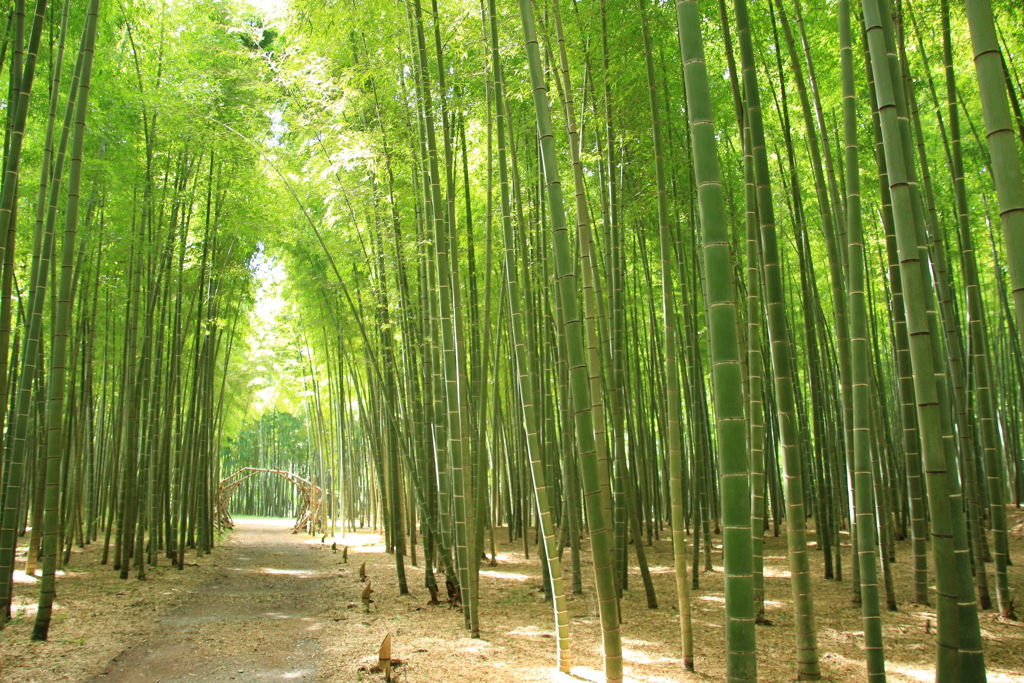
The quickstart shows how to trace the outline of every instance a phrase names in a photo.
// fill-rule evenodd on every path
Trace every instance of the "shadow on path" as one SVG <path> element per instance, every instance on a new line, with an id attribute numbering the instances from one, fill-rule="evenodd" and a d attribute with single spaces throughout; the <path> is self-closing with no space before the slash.
<path id="1" fill-rule="evenodd" d="M 229 539 L 217 550 L 219 567 L 210 580 L 198 588 L 189 600 L 168 614 L 157 617 L 158 627 L 146 640 L 118 655 L 94 682 L 191 681 L 254 681 L 315 680 L 315 663 L 320 650 L 318 636 L 323 624 L 328 573 L 306 543 L 307 536 L 290 534 L 291 521 L 276 519 L 239 519 Z"/>

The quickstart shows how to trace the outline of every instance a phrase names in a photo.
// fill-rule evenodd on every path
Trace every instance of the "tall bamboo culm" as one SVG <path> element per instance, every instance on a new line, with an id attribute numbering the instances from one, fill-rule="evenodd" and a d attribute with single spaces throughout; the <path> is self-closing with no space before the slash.
<path id="1" fill-rule="evenodd" d="M 699 8 L 697 0 L 684 0 L 676 4 L 695 176 L 698 196 L 705 279 L 705 300 L 709 326 L 712 382 L 721 479 L 723 527 L 723 560 L 725 569 L 727 668 L 729 681 L 757 681 L 757 672 L 751 522 L 750 463 L 747 451 L 742 362 L 738 336 L 736 296 L 733 288 L 728 226 L 718 155 L 713 113 L 704 55 Z"/>

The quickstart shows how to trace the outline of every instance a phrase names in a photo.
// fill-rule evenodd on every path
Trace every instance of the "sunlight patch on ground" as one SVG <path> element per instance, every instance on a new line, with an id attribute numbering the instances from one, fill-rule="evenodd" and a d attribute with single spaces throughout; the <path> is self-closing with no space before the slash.
<path id="1" fill-rule="evenodd" d="M 386 552 L 385 544 L 381 543 L 377 544 L 358 546 L 348 546 L 352 549 L 362 553 L 378 553 L 382 554 Z"/>
<path id="2" fill-rule="evenodd" d="M 324 545 L 329 547 L 334 542 L 337 546 L 337 551 L 341 552 L 342 547 L 346 546 L 352 551 L 375 553 L 381 553 L 385 552 L 384 538 L 381 534 L 373 532 L 348 532 L 324 537 L 323 542 L 318 538 L 312 538 L 305 543 L 309 545 Z"/>
<path id="3" fill-rule="evenodd" d="M 770 578 L 789 579 L 791 575 L 789 570 L 787 569 L 765 566 L 763 569 L 763 576 L 766 578 Z"/>
<path id="4" fill-rule="evenodd" d="M 554 638 L 554 635 L 551 631 L 540 628 L 534 625 L 529 625 L 516 628 L 508 631 L 508 635 L 515 636 L 541 637 Z"/>
<path id="5" fill-rule="evenodd" d="M 504 553 L 498 553 L 496 556 L 496 561 L 500 563 L 504 562 L 507 563 L 521 563 L 525 561 L 521 553 L 517 553 L 513 555 L 508 554 Z"/>
<path id="6" fill-rule="evenodd" d="M 13 579 L 15 583 L 37 583 L 40 579 L 36 576 L 25 573 L 23 570 L 15 570 L 13 573 Z"/>
<path id="7" fill-rule="evenodd" d="M 463 638 L 459 641 L 458 648 L 460 652 L 469 653 L 481 653 L 489 651 L 493 651 L 494 647 L 490 642 L 484 640 Z"/>
<path id="8" fill-rule="evenodd" d="M 258 573 L 276 575 L 290 575 L 308 577 L 313 577 L 317 575 L 317 572 L 313 570 L 287 569 L 281 569 L 268 567 L 264 567 L 257 570 Z"/>
<path id="9" fill-rule="evenodd" d="M 834 650 L 824 654 L 822 658 L 822 674 L 826 669 L 837 674 L 835 680 L 857 680 L 866 679 L 866 662 L 863 656 L 863 650 L 858 646 L 859 655 L 854 657 L 846 656 Z M 887 659 L 885 665 L 889 681 L 915 681 L 919 679 L 908 679 L 899 677 L 894 674 L 891 661 Z M 849 642 L 858 640 L 847 632 L 842 632 L 842 641 Z M 840 677 L 837 672 L 846 672 L 845 677 Z M 933 673 L 928 680 L 934 680 Z"/>
<path id="10" fill-rule="evenodd" d="M 274 619 L 295 619 L 299 621 L 309 622 L 313 620 L 309 617 L 301 616 L 280 612 L 266 612 L 262 614 L 266 617 Z"/>
<path id="11" fill-rule="evenodd" d="M 905 681 L 916 683 L 930 683 L 935 680 L 935 673 L 934 664 L 906 663 L 899 663 L 888 659 L 885 664 L 886 673 L 892 680 Z M 986 667 L 986 678 L 989 683 L 1004 683 L 1017 682 L 1021 680 L 1019 672 L 995 669 Z M 832 653 L 831 657 L 863 668 L 864 662 L 860 660 L 854 660 Z"/>
<path id="12" fill-rule="evenodd" d="M 523 582 L 528 581 L 530 577 L 524 574 L 508 572 L 502 572 L 490 570 L 480 570 L 479 575 L 500 579 L 512 580 L 514 581 Z"/>
<path id="13" fill-rule="evenodd" d="M 1020 671 L 1007 671 L 994 669 L 990 666 L 986 666 L 986 675 L 988 683 L 1020 683 Z"/>
<path id="14" fill-rule="evenodd" d="M 560 672 L 553 668 L 550 669 L 552 683 L 578 683 L 583 682 L 598 683 L 602 683 L 606 680 L 603 671 L 601 671 L 586 667 L 573 667 L 568 674 Z M 676 679 L 661 677 L 648 677 L 641 680 L 647 683 L 675 683 Z M 624 675 L 623 680 L 624 683 L 638 683 L 639 679 L 634 678 L 628 675 Z M 542 671 L 545 669 L 538 669 L 535 671 Z"/>
<path id="15" fill-rule="evenodd" d="M 637 647 L 657 647 L 658 645 L 650 641 L 637 639 L 623 638 L 621 642 L 624 646 Z"/>
<path id="16" fill-rule="evenodd" d="M 660 574 L 664 574 L 675 573 L 675 569 L 673 567 L 665 566 L 650 566 L 649 570 L 652 575 Z"/>
<path id="17" fill-rule="evenodd" d="M 646 652 L 625 648 L 623 648 L 622 653 L 624 660 L 634 664 L 651 664 L 657 662 L 671 661 L 666 658 L 659 658 L 655 659 L 649 656 Z"/>
<path id="18" fill-rule="evenodd" d="M 21 570 L 15 570 L 13 573 L 13 579 L 14 583 L 21 583 L 26 584 L 37 583 L 41 580 L 39 576 L 28 574 Z M 68 573 L 64 570 L 57 570 L 54 575 L 58 577 L 66 576 Z"/>
<path id="19" fill-rule="evenodd" d="M 706 595 L 702 596 L 699 596 L 698 599 L 704 601 L 717 603 L 721 604 L 725 604 L 725 598 L 721 596 L 715 595 Z"/>
<path id="20" fill-rule="evenodd" d="M 36 601 L 31 602 L 14 600 L 11 605 L 12 619 L 22 618 L 23 619 L 35 619 L 38 609 L 38 605 Z M 55 601 L 54 606 L 55 611 L 59 606 Z"/>
<path id="21" fill-rule="evenodd" d="M 886 673 L 892 675 L 900 675 L 911 681 L 919 681 L 923 683 L 928 683 L 935 680 L 935 671 L 931 668 L 921 668 L 917 666 L 905 665 L 899 665 L 889 661 L 886 664 Z"/>

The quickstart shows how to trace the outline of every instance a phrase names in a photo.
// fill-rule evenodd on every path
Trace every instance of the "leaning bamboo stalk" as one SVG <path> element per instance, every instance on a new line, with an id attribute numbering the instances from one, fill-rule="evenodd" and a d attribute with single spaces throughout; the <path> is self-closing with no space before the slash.
<path id="1" fill-rule="evenodd" d="M 544 558 L 550 583 L 556 630 L 557 664 L 560 671 L 567 673 L 571 670 L 571 648 L 568 613 L 561 562 L 555 543 L 550 484 L 543 463 L 541 443 L 538 432 L 537 405 L 534 390 L 535 369 L 529 349 L 537 348 L 532 336 L 524 330 L 519 287 L 518 268 L 515 257 L 516 242 L 513 230 L 505 131 L 506 105 L 504 92 L 505 86 L 499 53 L 495 0 L 488 0 L 489 32 L 492 68 L 496 76 L 494 81 L 500 193 L 501 197 L 501 219 L 505 246 L 504 271 L 508 293 L 510 343 L 514 348 L 516 384 L 521 401 L 522 419 L 526 434 L 526 443 L 538 514 L 538 521 L 544 544 Z"/>
<path id="2" fill-rule="evenodd" d="M 1002 56 L 996 36 L 994 15 L 991 0 L 966 0 L 965 4 L 974 54 L 974 60 L 980 92 L 987 140 L 992 163 L 992 173 L 995 183 L 1010 275 L 1011 287 L 1017 318 L 1018 331 L 1021 335 L 1020 345 L 1024 349 L 1024 184 L 1004 78 Z"/>
<path id="3" fill-rule="evenodd" d="M 531 83 L 540 142 L 543 151 L 542 160 L 551 228 L 556 293 L 563 313 L 566 344 L 575 417 L 575 434 L 580 456 L 590 527 L 603 639 L 605 676 L 609 682 L 616 683 L 622 679 L 622 656 L 618 604 L 612 563 L 610 530 L 602 501 L 602 493 L 606 480 L 601 471 L 595 437 L 595 420 L 583 336 L 583 327 L 577 302 L 578 288 L 572 248 L 569 239 L 550 114 L 547 88 L 544 78 L 531 0 L 520 0 L 519 5 L 531 78 Z M 587 318 L 593 318 L 593 311 L 586 310 Z"/>
<path id="4" fill-rule="evenodd" d="M 65 213 L 65 226 L 62 247 L 61 274 L 51 355 L 47 414 L 48 448 L 46 459 L 47 481 L 45 499 L 42 577 L 39 606 L 32 636 L 34 640 L 47 640 L 55 592 L 55 572 L 57 559 L 59 483 L 63 438 L 65 379 L 67 347 L 72 311 L 71 295 L 75 254 L 75 238 L 77 227 L 85 128 L 98 17 L 99 0 L 91 0 L 87 13 L 80 55 L 77 101 L 68 103 L 68 111 L 74 110 L 74 126 L 68 184 L 68 197 Z"/>

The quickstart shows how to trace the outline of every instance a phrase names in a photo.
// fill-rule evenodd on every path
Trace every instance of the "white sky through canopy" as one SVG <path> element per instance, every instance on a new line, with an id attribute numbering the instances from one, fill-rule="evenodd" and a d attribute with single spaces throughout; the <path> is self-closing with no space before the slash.
<path id="1" fill-rule="evenodd" d="M 288 0 L 245 0 L 245 2 L 258 10 L 262 14 L 265 19 L 271 19 L 282 18 L 285 14 L 287 10 Z"/>

